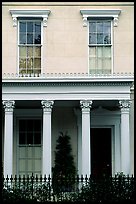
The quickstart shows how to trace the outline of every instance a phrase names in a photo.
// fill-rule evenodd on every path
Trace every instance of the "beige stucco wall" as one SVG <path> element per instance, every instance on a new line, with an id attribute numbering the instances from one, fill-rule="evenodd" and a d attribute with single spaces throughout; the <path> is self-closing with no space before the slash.
<path id="1" fill-rule="evenodd" d="M 42 2 L 39 4 L 38 2 L 26 3 L 28 2 L 22 3 L 8 2 L 4 3 L 3 1 L 2 12 L 2 73 L 14 73 L 18 72 L 17 57 L 17 27 L 13 27 L 12 18 L 9 11 L 11 9 L 47 9 L 51 10 L 51 12 L 48 19 L 47 26 L 43 28 L 43 45 L 42 72 L 88 72 L 88 28 L 83 26 L 82 16 L 80 13 L 80 9 L 121 9 L 121 14 L 119 17 L 118 27 L 113 27 L 113 72 L 133 72 L 134 66 L 134 24 L 134 7 L 132 2 L 128 3 L 124 2 L 124 6 L 122 2 L 107 2 L 109 3 L 104 5 L 100 2 L 91 2 L 80 3 L 78 2 L 68 2 L 67 4 L 63 2 Z"/>

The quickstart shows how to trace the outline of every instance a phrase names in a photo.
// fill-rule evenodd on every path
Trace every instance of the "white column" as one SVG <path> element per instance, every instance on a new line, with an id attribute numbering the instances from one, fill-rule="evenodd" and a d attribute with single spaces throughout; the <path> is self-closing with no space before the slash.
<path id="1" fill-rule="evenodd" d="M 85 175 L 90 176 L 91 172 L 91 162 L 90 160 L 91 156 L 91 152 L 90 135 L 90 110 L 92 103 L 92 101 L 88 100 L 82 100 L 81 102 L 80 100 L 80 105 L 82 109 L 82 173 L 85 177 Z"/>
<path id="2" fill-rule="evenodd" d="M 119 101 L 119 102 L 121 110 L 121 171 L 125 174 L 129 174 L 130 172 L 130 142 L 129 125 L 129 110 L 131 101 L 129 100 L 123 100 Z"/>
<path id="3" fill-rule="evenodd" d="M 8 174 L 9 178 L 13 173 L 13 110 L 15 102 L 16 101 L 3 101 L 3 105 L 5 109 L 5 120 L 4 137 L 4 168 L 3 166 L 4 170 L 4 177 L 7 177 Z"/>
<path id="4" fill-rule="evenodd" d="M 43 152 L 42 157 L 42 174 L 45 175 L 49 176 L 50 175 L 51 177 L 51 116 L 52 108 L 54 103 L 53 101 L 43 100 L 45 101 L 41 101 L 41 102 L 43 109 L 43 149 L 42 154 Z"/>

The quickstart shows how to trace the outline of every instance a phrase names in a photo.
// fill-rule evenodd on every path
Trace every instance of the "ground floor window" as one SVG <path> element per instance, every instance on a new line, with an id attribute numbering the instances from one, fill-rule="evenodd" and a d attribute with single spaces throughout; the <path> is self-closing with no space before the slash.
<path id="1" fill-rule="evenodd" d="M 41 147 L 41 120 L 39 119 L 20 119 L 19 122 L 19 131 L 18 150 L 18 173 L 21 175 L 25 174 L 31 175 L 33 171 L 34 174 L 41 174 L 41 154 L 42 156 Z"/>

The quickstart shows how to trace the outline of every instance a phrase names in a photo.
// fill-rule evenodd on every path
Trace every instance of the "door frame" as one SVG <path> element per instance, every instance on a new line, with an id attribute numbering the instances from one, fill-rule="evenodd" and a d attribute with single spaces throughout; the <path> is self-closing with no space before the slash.
<path id="1" fill-rule="evenodd" d="M 90 120 L 90 128 L 111 128 L 111 152 L 111 166 L 112 176 L 113 176 L 117 173 L 121 171 L 121 143 L 120 126 L 120 112 L 118 111 L 111 111 L 101 108 L 101 110 L 93 110 L 91 111 Z"/>

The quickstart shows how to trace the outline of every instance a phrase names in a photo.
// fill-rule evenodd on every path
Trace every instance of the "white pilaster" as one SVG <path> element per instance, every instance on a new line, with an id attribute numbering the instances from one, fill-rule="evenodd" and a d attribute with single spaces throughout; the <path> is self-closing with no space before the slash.
<path id="1" fill-rule="evenodd" d="M 130 143 L 129 126 L 129 110 L 131 102 L 130 100 L 123 100 L 119 101 L 119 102 L 121 110 L 121 171 L 125 174 L 130 174 Z"/>
<path id="2" fill-rule="evenodd" d="M 88 100 L 82 100 L 81 102 L 80 100 L 80 105 L 82 109 L 82 173 L 85 177 L 85 175 L 90 176 L 91 172 L 91 162 L 90 160 L 91 156 L 91 152 L 90 135 L 90 110 L 92 103 L 92 101 Z"/>
<path id="3" fill-rule="evenodd" d="M 43 101 L 41 101 L 41 102 L 43 109 L 43 149 L 42 153 L 43 151 L 42 158 L 42 174 L 45 175 L 49 176 L 50 175 L 51 177 L 51 115 L 52 109 L 54 102 L 55 101 L 45 100 Z"/>
<path id="4" fill-rule="evenodd" d="M 5 120 L 4 137 L 4 177 L 7 177 L 8 174 L 9 178 L 13 173 L 13 110 L 15 102 L 16 101 L 3 101 L 3 105 L 5 109 Z"/>

